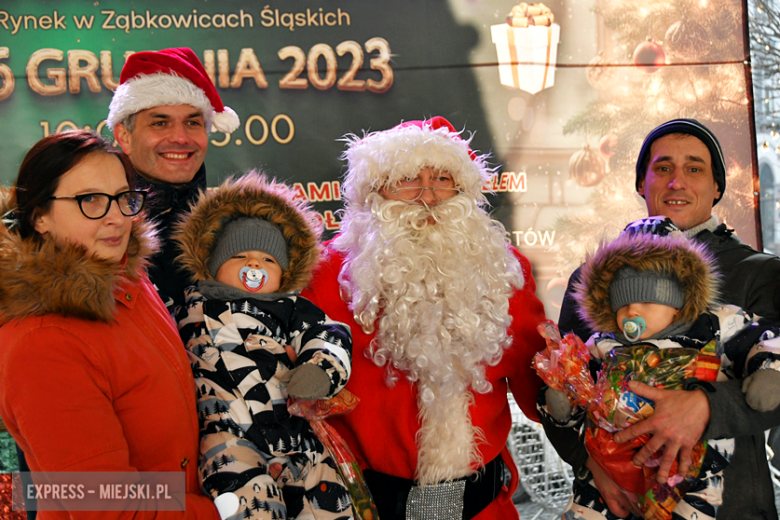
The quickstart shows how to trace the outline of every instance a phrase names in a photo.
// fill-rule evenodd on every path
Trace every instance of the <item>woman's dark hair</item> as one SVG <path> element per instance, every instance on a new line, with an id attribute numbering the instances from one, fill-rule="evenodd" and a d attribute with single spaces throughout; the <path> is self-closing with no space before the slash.
<path id="1" fill-rule="evenodd" d="M 35 234 L 34 221 L 39 215 L 48 211 L 52 201 L 50 200 L 57 188 L 61 177 L 89 155 L 93 153 L 104 153 L 117 156 L 123 164 L 128 182 L 132 190 L 135 184 L 135 174 L 128 159 L 97 133 L 87 130 L 74 130 L 50 135 L 36 143 L 27 153 L 20 168 L 15 185 L 17 207 L 16 216 L 19 234 L 24 239 Z"/>

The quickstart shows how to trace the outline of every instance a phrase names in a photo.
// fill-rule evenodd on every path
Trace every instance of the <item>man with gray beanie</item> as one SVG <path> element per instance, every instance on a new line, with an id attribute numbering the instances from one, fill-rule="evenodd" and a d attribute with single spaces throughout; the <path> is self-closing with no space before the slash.
<path id="1" fill-rule="evenodd" d="M 772 321 L 780 321 L 780 261 L 778 257 L 760 252 L 741 242 L 725 224 L 719 224 L 711 209 L 721 198 L 726 189 L 725 160 L 716 136 L 704 125 L 693 119 L 676 119 L 658 126 L 645 138 L 638 157 L 636 184 L 637 191 L 645 200 L 649 216 L 669 217 L 690 239 L 705 246 L 714 258 L 715 270 L 720 274 L 719 291 L 721 301 L 735 305 Z M 724 489 L 723 504 L 718 511 L 718 520 L 776 519 L 777 515 L 765 448 L 763 431 L 780 425 L 780 411 L 757 412 L 749 407 L 742 392 L 742 378 L 713 383 L 704 391 L 663 390 L 632 383 L 635 392 L 656 402 L 655 415 L 617 434 L 615 441 L 625 442 L 645 433 L 653 436 L 634 458 L 636 464 L 643 464 L 654 451 L 664 447 L 667 453 L 688 457 L 693 446 L 700 440 L 734 437 L 736 446 L 731 465 L 724 471 L 727 481 L 736 483 Z M 612 512 L 621 516 L 629 513 L 629 505 L 617 490 L 617 486 L 591 462 L 582 444 L 543 421 L 546 433 L 563 459 L 573 466 L 575 474 L 585 477 L 592 471 L 597 486 Z M 563 333 L 571 331 L 585 339 L 593 332 L 579 316 L 572 290 L 581 277 L 579 269 L 571 276 L 561 310 L 558 326 Z M 664 458 L 659 474 L 666 478 L 674 458 Z"/>
<path id="2" fill-rule="evenodd" d="M 715 258 L 716 268 L 721 275 L 720 296 L 721 301 L 736 305 L 773 321 L 780 321 L 780 257 L 757 251 L 740 241 L 725 224 L 719 224 L 711 210 L 721 199 L 726 189 L 726 168 L 722 149 L 716 136 L 704 125 L 693 119 L 677 119 L 661 124 L 647 135 L 640 150 L 636 167 L 636 190 L 645 200 L 649 216 L 664 216 L 670 218 L 690 238 L 705 245 Z M 577 270 L 570 279 L 559 317 L 560 331 L 572 331 L 582 338 L 587 338 L 591 332 L 577 314 L 576 303 L 572 297 L 573 284 L 578 278 Z"/>
<path id="3" fill-rule="evenodd" d="M 223 518 L 243 518 L 263 504 L 279 518 L 351 518 L 349 493 L 334 469 L 335 464 L 305 419 L 290 415 L 287 408 L 288 396 L 306 400 L 332 397 L 345 387 L 350 375 L 352 338 L 348 326 L 329 319 L 319 308 L 298 294 L 308 283 L 319 256 L 322 227 L 315 212 L 286 185 L 269 181 L 261 174 L 251 172 L 235 180 L 229 179 L 214 191 L 204 192 L 176 228 L 172 237 L 182 252 L 177 259 L 196 285 L 187 290 L 185 304 L 176 314 L 180 334 L 192 361 L 201 420 L 200 473 L 204 490 L 211 495 Z"/>

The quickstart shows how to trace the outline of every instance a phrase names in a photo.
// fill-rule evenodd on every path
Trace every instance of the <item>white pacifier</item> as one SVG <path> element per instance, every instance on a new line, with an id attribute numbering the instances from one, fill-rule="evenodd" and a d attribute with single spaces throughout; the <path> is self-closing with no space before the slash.
<path id="1" fill-rule="evenodd" d="M 267 282 L 269 277 L 268 272 L 264 269 L 256 269 L 248 267 L 242 267 L 239 272 L 239 277 L 246 290 L 250 292 L 256 292 L 262 289 Z"/>
<path id="2" fill-rule="evenodd" d="M 639 339 L 646 329 L 647 328 L 645 320 L 641 317 L 637 317 L 630 319 L 624 317 L 623 324 L 623 331 L 624 335 L 629 341 L 633 342 Z"/>

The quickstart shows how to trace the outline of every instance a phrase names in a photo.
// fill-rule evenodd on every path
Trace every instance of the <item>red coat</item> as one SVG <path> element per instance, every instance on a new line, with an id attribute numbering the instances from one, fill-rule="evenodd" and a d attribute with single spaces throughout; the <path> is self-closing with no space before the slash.
<path id="1" fill-rule="evenodd" d="M 302 295 L 311 300 L 333 319 L 349 325 L 353 335 L 353 372 L 347 388 L 360 399 L 358 407 L 351 413 L 328 420 L 338 429 L 357 457 L 361 467 L 413 480 L 417 463 L 417 449 L 415 438 L 420 427 L 416 385 L 401 377 L 392 389 L 385 384 L 385 367 L 377 367 L 364 353 L 374 335 L 367 335 L 355 321 L 346 303 L 341 300 L 337 278 L 344 256 L 328 247 L 319 266 L 315 271 L 312 284 Z M 487 442 L 478 444 L 485 463 L 502 453 L 513 475 L 512 484 L 487 508 L 475 518 L 485 519 L 518 518 L 511 498 L 518 481 L 515 467 L 505 446 L 511 426 L 511 417 L 507 396 L 508 387 L 525 414 L 537 421 L 536 399 L 542 383 L 531 367 L 532 356 L 546 345 L 535 328 L 545 318 L 542 304 L 535 295 L 536 287 L 528 260 L 513 249 L 522 266 L 525 283 L 524 288 L 515 292 L 510 301 L 510 314 L 514 317 L 511 328 L 514 343 L 504 353 L 499 365 L 486 367 L 486 380 L 494 386 L 490 394 L 474 394 L 474 403 L 470 409 L 473 424 L 484 432 Z"/>
<path id="2" fill-rule="evenodd" d="M 39 512 L 39 519 L 127 519 L 178 518 L 215 520 L 219 518 L 212 501 L 201 493 L 197 474 L 198 430 L 194 382 L 189 363 L 174 324 L 144 272 L 144 258 L 149 252 L 148 241 L 135 225 L 124 273 L 116 267 L 87 258 L 77 248 L 58 248 L 48 239 L 40 248 L 0 228 L 0 367 L 0 415 L 25 454 L 31 471 L 112 471 L 116 472 L 155 471 L 186 472 L 186 512 L 71 512 Z"/>

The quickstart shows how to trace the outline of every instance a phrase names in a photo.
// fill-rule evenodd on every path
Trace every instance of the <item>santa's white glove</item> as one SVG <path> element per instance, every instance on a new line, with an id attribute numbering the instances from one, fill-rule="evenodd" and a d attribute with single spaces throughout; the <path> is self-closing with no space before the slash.
<path id="1" fill-rule="evenodd" d="M 743 380 L 742 390 L 745 394 L 746 400 L 749 406 L 755 410 L 764 412 L 774 410 L 780 403 L 780 372 L 770 369 L 760 369 Z"/>
<path id="2" fill-rule="evenodd" d="M 328 396 L 331 388 L 331 381 L 325 370 L 319 366 L 311 363 L 307 363 L 290 370 L 283 379 L 289 381 L 287 385 L 287 391 L 289 396 L 304 400 L 320 399 Z"/>
<path id="3" fill-rule="evenodd" d="M 546 405 L 548 411 L 553 418 L 560 423 L 565 423 L 571 419 L 573 410 L 573 406 L 571 401 L 565 392 L 548 387 L 545 393 Z"/>

